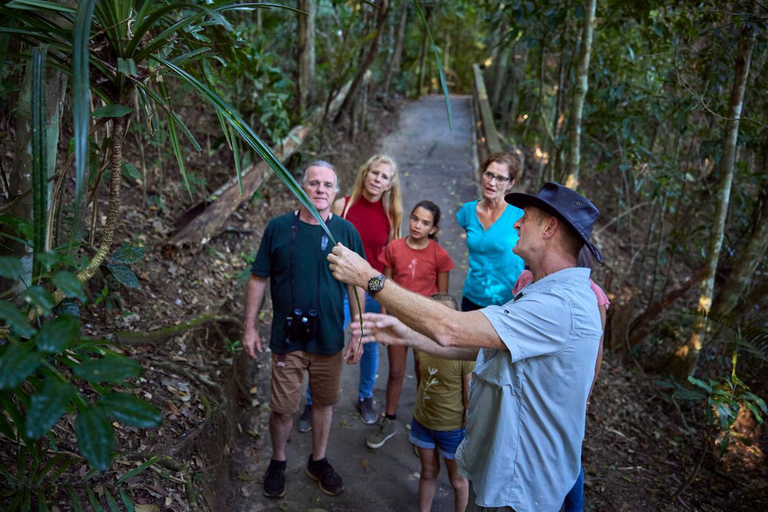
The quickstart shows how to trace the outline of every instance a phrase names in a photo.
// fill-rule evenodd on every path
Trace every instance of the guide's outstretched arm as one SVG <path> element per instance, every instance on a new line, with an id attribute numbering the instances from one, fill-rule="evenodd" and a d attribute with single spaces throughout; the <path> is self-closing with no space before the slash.
<path id="1" fill-rule="evenodd" d="M 389 314 L 395 316 L 405 325 L 443 347 L 464 347 L 487 348 L 506 350 L 506 347 L 487 318 L 480 311 L 466 312 L 459 312 L 444 306 L 435 301 L 404 289 L 391 280 L 387 280 L 382 290 L 376 294 L 376 298 L 386 309 Z M 328 256 L 331 270 L 335 278 L 348 284 L 367 288 L 368 281 L 379 273 L 362 258 L 339 243 Z"/>

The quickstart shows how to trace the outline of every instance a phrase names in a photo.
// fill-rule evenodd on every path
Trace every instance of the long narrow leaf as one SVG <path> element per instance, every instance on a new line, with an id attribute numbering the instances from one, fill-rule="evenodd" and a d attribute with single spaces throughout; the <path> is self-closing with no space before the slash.
<path id="1" fill-rule="evenodd" d="M 144 86 L 143 84 L 138 83 L 136 84 L 141 93 L 145 94 L 154 100 L 158 106 L 160 106 L 166 113 L 171 121 L 175 123 L 178 128 L 180 128 L 190 141 L 197 152 L 201 152 L 202 148 L 189 129 L 173 111 L 171 107 L 167 105 L 160 95 L 155 91 L 149 87 Z"/>
<path id="2" fill-rule="evenodd" d="M 63 5 L 40 0 L 14 0 L 5 5 L 6 7 L 19 9 L 38 10 L 54 12 L 61 12 L 73 14 L 77 11 L 75 9 L 67 5 Z"/>
<path id="3" fill-rule="evenodd" d="M 73 91 L 73 107 L 75 150 L 75 187 L 74 218 L 71 240 L 73 248 L 79 239 L 80 224 L 84 214 L 83 196 L 87 187 L 86 178 L 86 169 L 88 169 L 88 148 L 90 113 L 89 47 L 90 34 L 94 8 L 97 0 L 82 0 L 78 5 L 74 30 L 72 87 Z"/>
<path id="4" fill-rule="evenodd" d="M 191 198 L 193 197 L 191 188 L 188 179 L 184 162 L 184 155 L 179 140 L 178 134 L 176 130 L 176 126 L 173 122 L 169 120 L 168 125 L 168 130 L 173 151 L 179 167 L 179 170 L 183 178 L 185 186 Z M 169 104 L 169 96 L 166 88 L 164 82 L 159 82 L 158 85 L 161 93 L 164 97 L 165 101 Z"/>
<path id="5" fill-rule="evenodd" d="M 119 478 L 116 482 L 119 484 L 137 475 L 146 469 L 158 462 L 159 458 L 160 457 L 154 456 L 137 467 L 128 471 Z"/>
<path id="6" fill-rule="evenodd" d="M 418 0 L 413 0 L 413 3 L 416 9 L 418 15 L 423 24 L 429 38 L 431 47 L 434 53 L 438 69 L 441 86 L 443 91 L 450 130 L 453 130 L 452 110 L 448 91 L 443 68 L 438 49 L 433 38 L 426 19 L 419 3 Z"/>
<path id="7" fill-rule="evenodd" d="M 309 198 L 290 173 L 270 149 L 232 108 L 228 105 L 216 94 L 189 73 L 163 58 L 155 57 L 157 61 L 172 71 L 195 89 L 219 111 L 221 112 L 227 121 L 257 153 L 269 166 L 300 202 L 313 216 L 328 235 L 333 244 L 337 243 L 324 221 Z"/>
<path id="8" fill-rule="evenodd" d="M 45 61 L 47 50 L 44 46 L 33 49 L 32 58 L 32 122 L 31 126 L 32 136 L 32 171 L 33 193 L 33 243 L 34 247 L 33 260 L 33 283 L 39 278 L 41 271 L 41 265 L 38 259 L 40 253 L 45 252 L 47 227 L 47 128 L 45 96 Z"/>

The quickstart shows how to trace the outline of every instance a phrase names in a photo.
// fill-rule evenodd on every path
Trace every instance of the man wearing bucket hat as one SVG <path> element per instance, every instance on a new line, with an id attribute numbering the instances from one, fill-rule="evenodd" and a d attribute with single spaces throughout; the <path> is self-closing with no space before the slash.
<path id="1" fill-rule="evenodd" d="M 599 211 L 587 198 L 557 183 L 548 183 L 535 195 L 508 193 L 506 201 L 525 210 L 515 225 L 520 237 L 514 252 L 525 260 L 535 279 L 508 303 L 470 312 L 457 312 L 401 288 L 370 268 L 365 261 L 340 245 L 328 257 L 334 277 L 351 285 L 366 286 L 391 315 L 364 314 L 363 341 L 375 340 L 390 344 L 406 345 L 448 359 L 477 359 L 470 392 L 466 436 L 456 454 L 460 472 L 471 481 L 469 510 L 558 511 L 580 472 L 581 443 L 584 436 L 587 397 L 594 375 L 594 365 L 602 332 L 598 309 L 589 282 L 590 270 L 576 267 L 578 253 L 585 244 L 600 263 L 603 256 L 588 240 Z"/>

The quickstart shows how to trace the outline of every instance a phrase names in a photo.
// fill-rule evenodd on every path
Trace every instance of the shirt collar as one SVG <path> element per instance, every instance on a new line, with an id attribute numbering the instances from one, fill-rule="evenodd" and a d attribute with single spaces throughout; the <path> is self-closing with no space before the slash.
<path id="1" fill-rule="evenodd" d="M 570 267 L 546 276 L 538 281 L 532 283 L 521 290 L 520 294 L 526 295 L 549 287 L 557 283 L 574 280 L 573 281 L 585 280 L 589 279 L 591 273 L 590 269 L 582 267 Z M 517 300 L 517 295 L 514 300 Z"/>

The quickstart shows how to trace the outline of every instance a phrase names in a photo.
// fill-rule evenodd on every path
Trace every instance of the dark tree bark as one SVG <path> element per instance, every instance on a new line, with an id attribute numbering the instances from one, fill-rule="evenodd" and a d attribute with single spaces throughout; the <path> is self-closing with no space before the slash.
<path id="1" fill-rule="evenodd" d="M 383 90 L 385 94 L 389 93 L 392 76 L 398 74 L 401 66 L 406 26 L 409 2 L 405 0 L 403 0 L 397 32 L 395 38 L 394 50 L 386 71 Z"/>
<path id="2" fill-rule="evenodd" d="M 357 71 L 344 102 L 336 119 L 337 122 L 343 115 L 349 115 L 351 111 L 357 91 L 361 84 L 366 71 L 368 70 L 378 54 L 380 43 L 381 35 L 384 29 L 389 9 L 389 0 L 383 0 L 380 5 L 376 22 L 375 34 L 368 50 L 364 55 L 358 67 Z"/>

